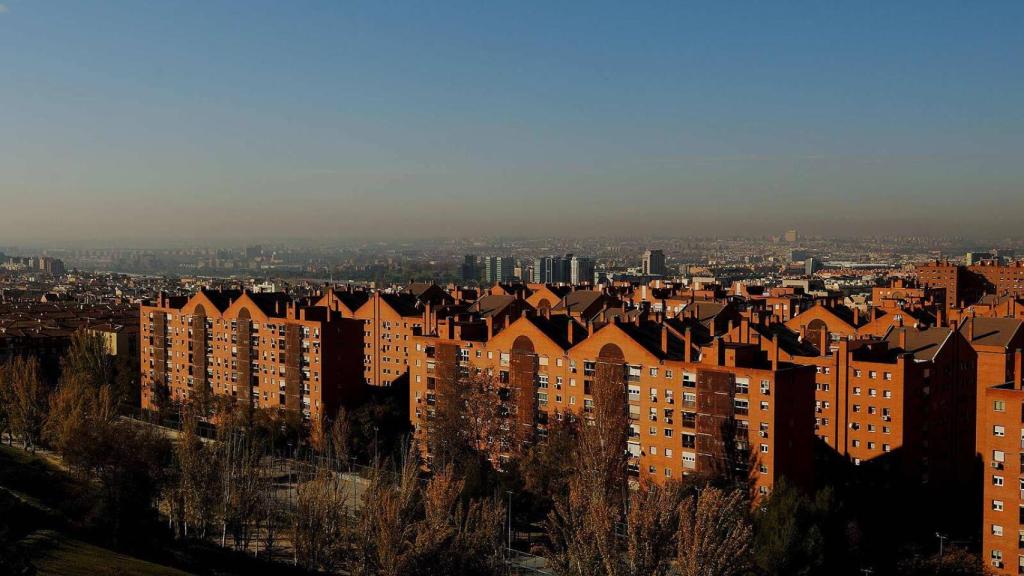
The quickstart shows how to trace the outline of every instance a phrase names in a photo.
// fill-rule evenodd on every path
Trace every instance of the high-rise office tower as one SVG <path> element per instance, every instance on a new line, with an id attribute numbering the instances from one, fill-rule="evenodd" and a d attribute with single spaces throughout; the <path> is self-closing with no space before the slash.
<path id="1" fill-rule="evenodd" d="M 569 280 L 571 284 L 592 283 L 594 280 L 594 262 L 591 258 L 573 256 L 570 260 L 570 278 Z"/>
<path id="2" fill-rule="evenodd" d="M 648 250 L 644 252 L 642 259 L 642 271 L 644 276 L 664 276 L 666 272 L 665 263 L 665 257 L 662 250 Z"/>

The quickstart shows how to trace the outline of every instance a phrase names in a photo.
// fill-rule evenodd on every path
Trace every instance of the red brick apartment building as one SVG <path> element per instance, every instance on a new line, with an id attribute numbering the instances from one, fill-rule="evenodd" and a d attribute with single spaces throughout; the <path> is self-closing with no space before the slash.
<path id="1" fill-rule="evenodd" d="M 344 318 L 358 319 L 364 322 L 362 349 L 363 379 L 366 384 L 373 386 L 388 386 L 405 380 L 408 374 L 410 339 L 436 320 L 436 308 L 452 304 L 455 299 L 435 284 L 413 284 L 401 292 L 368 291 L 360 289 L 330 289 L 316 302 L 316 306 L 324 307 L 339 313 Z"/>
<path id="2" fill-rule="evenodd" d="M 756 346 L 725 342 L 694 317 L 665 319 L 653 314 L 612 314 L 610 321 L 580 320 L 572 306 L 554 306 L 549 313 L 526 313 L 502 323 L 465 316 L 439 320 L 436 331 L 416 337 L 411 366 L 410 414 L 415 428 L 427 427 L 437 401 L 437 376 L 444 363 L 457 363 L 464 370 L 492 376 L 517 399 L 511 418 L 527 437 L 544 438 L 548 424 L 569 414 L 585 417 L 593 408 L 593 387 L 597 363 L 606 363 L 622 368 L 630 418 L 629 448 L 631 473 L 660 482 L 690 474 L 720 470 L 722 466 L 741 466 L 760 494 L 766 494 L 782 476 L 799 485 L 809 485 L 812 479 L 814 370 L 778 360 Z M 579 297 L 574 300 L 586 307 L 592 297 Z"/>
<path id="3" fill-rule="evenodd" d="M 1024 296 L 1024 261 L 1017 261 L 1006 265 L 995 262 L 985 262 L 969 266 L 958 265 L 947 262 L 934 261 L 915 267 L 920 284 L 926 287 L 941 288 L 945 289 L 947 306 L 960 308 L 977 303 L 985 294 L 1018 296 Z"/>
<path id="4" fill-rule="evenodd" d="M 325 416 L 333 416 L 340 405 L 358 401 L 363 394 L 362 367 L 363 321 L 343 318 L 338 312 L 322 306 L 308 306 L 293 302 L 285 293 L 258 294 L 233 290 L 217 291 L 203 290 L 190 297 L 161 295 L 155 304 L 140 307 L 140 340 L 142 408 L 155 409 L 156 391 L 163 389 L 171 402 L 182 402 L 205 393 L 234 397 L 241 403 L 255 408 L 284 409 L 300 413 L 305 421 L 316 421 Z"/>
<path id="5" fill-rule="evenodd" d="M 814 367 L 816 371 L 815 398 L 815 434 L 839 456 L 848 459 L 855 465 L 876 461 L 883 462 L 904 481 L 925 483 L 950 481 L 956 484 L 969 483 L 970 477 L 959 469 L 969 470 L 974 456 L 973 441 L 975 427 L 976 357 L 969 345 L 955 330 L 939 327 L 891 327 L 882 338 L 835 332 L 811 309 L 804 314 L 816 316 L 802 335 L 785 325 L 760 326 L 744 322 L 728 334 L 731 341 L 757 343 L 764 351 L 778 347 L 781 360 Z M 850 325 L 834 323 L 841 331 Z"/>
<path id="6" fill-rule="evenodd" d="M 1003 383 L 985 388 L 981 402 L 985 416 L 983 434 L 978 443 L 984 467 L 984 486 L 982 531 L 983 555 L 997 573 L 1007 575 L 1024 573 L 1024 380 L 1022 376 L 1022 353 L 1019 348 L 1012 354 L 1013 362 L 1012 377 Z"/>

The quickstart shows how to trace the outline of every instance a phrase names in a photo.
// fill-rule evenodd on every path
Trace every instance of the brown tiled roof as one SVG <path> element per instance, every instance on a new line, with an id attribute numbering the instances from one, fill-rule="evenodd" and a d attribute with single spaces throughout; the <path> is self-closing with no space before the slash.
<path id="1" fill-rule="evenodd" d="M 884 339 L 888 342 L 891 349 L 912 354 L 916 361 L 932 361 L 952 332 L 948 328 L 938 327 L 932 327 L 921 329 L 911 327 L 893 328 L 889 330 Z M 906 348 L 901 350 L 899 345 L 901 332 L 906 332 Z"/>
<path id="2" fill-rule="evenodd" d="M 972 323 L 973 335 L 972 344 L 1007 348 L 1021 327 L 1024 321 L 1012 318 L 1000 318 L 977 317 L 968 319 L 960 325 L 959 331 L 966 338 L 968 331 L 968 323 Z"/>

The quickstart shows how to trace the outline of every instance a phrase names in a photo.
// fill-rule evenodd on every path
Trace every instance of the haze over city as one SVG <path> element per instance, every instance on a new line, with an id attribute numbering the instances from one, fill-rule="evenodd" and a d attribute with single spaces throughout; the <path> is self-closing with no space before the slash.
<path id="1" fill-rule="evenodd" d="M 638 228 L 655 235 L 769 234 L 794 225 L 809 235 L 954 234 L 985 238 L 1009 234 L 1020 222 L 1024 150 L 1022 3 L 907 2 L 848 6 L 812 2 L 687 5 L 672 2 L 627 6 L 611 3 L 486 5 L 470 2 L 387 5 L 377 2 L 98 2 L 8 0 L 0 14 L 0 243 L 144 245 L 258 240 L 632 234 Z"/>

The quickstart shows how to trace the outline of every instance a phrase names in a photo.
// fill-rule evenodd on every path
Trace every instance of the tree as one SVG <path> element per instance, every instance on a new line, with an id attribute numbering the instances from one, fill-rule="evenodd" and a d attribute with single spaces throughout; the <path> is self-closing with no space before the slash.
<path id="1" fill-rule="evenodd" d="M 756 565 L 767 575 L 798 575 L 837 571 L 854 561 L 848 557 L 851 546 L 848 540 L 845 526 L 839 514 L 830 487 L 818 492 L 813 499 L 789 484 L 783 479 L 777 483 L 771 495 L 755 515 L 755 529 L 753 553 Z"/>
<path id="2" fill-rule="evenodd" d="M 592 387 L 593 411 L 584 415 L 575 449 L 571 452 L 572 470 L 564 493 L 556 497 L 547 521 L 552 566 L 557 574 L 574 575 L 604 574 L 610 576 L 628 573 L 629 562 L 625 548 L 620 541 L 617 528 L 625 519 L 626 443 L 628 424 L 622 366 L 606 362 L 598 362 Z"/>
<path id="3" fill-rule="evenodd" d="M 695 496 L 690 496 L 684 501 L 680 511 L 677 556 L 677 572 L 682 576 L 733 576 L 744 574 L 749 562 L 749 544 L 752 532 L 747 516 L 748 506 L 747 494 L 741 489 L 728 491 L 713 487 L 705 487 Z"/>
<path id="4" fill-rule="evenodd" d="M 341 469 L 347 466 L 353 453 L 353 432 L 350 414 L 345 407 L 341 407 L 330 425 L 327 441 L 327 454 L 336 464 L 336 469 Z"/>
<path id="5" fill-rule="evenodd" d="M 63 378 L 72 377 L 92 388 L 98 390 L 101 386 L 113 384 L 114 379 L 114 365 L 113 358 L 108 353 L 108 349 L 102 336 L 82 329 L 72 334 L 68 348 L 61 360 L 61 372 Z"/>
<path id="6" fill-rule="evenodd" d="M 396 576 L 410 574 L 415 564 L 415 548 L 416 522 L 419 512 L 419 483 L 416 459 L 411 453 L 403 462 L 393 479 L 382 464 L 376 464 L 371 472 L 369 485 L 365 489 L 352 541 L 352 569 L 354 575 Z"/>
<path id="7" fill-rule="evenodd" d="M 171 477 L 166 484 L 162 499 L 163 508 L 177 536 L 186 538 L 193 536 L 206 539 L 209 529 L 215 522 L 220 482 L 216 447 L 206 445 L 197 434 L 198 415 L 186 406 L 181 413 L 182 429 L 174 449 Z"/>
<path id="8" fill-rule="evenodd" d="M 40 378 L 38 360 L 34 357 L 17 357 L 4 365 L 0 373 L 0 389 L 3 395 L 3 400 L 8 408 L 9 428 L 16 435 L 20 436 L 24 449 L 34 452 L 41 435 L 46 419 L 48 403 L 48 390 Z"/>
<path id="9" fill-rule="evenodd" d="M 680 503 L 683 493 L 682 486 L 673 483 L 663 487 L 656 485 L 644 485 L 630 495 L 628 510 L 626 516 L 626 565 L 624 573 L 637 576 L 660 576 L 669 573 L 670 563 L 673 554 L 677 529 L 680 519 Z"/>
<path id="10" fill-rule="evenodd" d="M 345 528 L 344 512 L 348 501 L 339 477 L 334 473 L 325 469 L 319 469 L 311 479 L 297 485 L 295 509 L 292 518 L 292 541 L 296 563 L 305 568 L 312 571 L 320 570 L 331 571 L 340 564 L 344 550 Z"/>
<path id="11" fill-rule="evenodd" d="M 461 471 L 466 483 L 465 489 L 472 495 L 487 494 L 496 483 L 491 460 L 511 449 L 513 433 L 507 404 L 501 400 L 499 384 L 495 378 L 484 373 L 470 374 L 458 366 L 449 366 L 439 362 L 437 370 L 436 397 L 436 412 L 430 417 L 420 440 L 426 444 L 436 467 L 452 466 Z"/>

